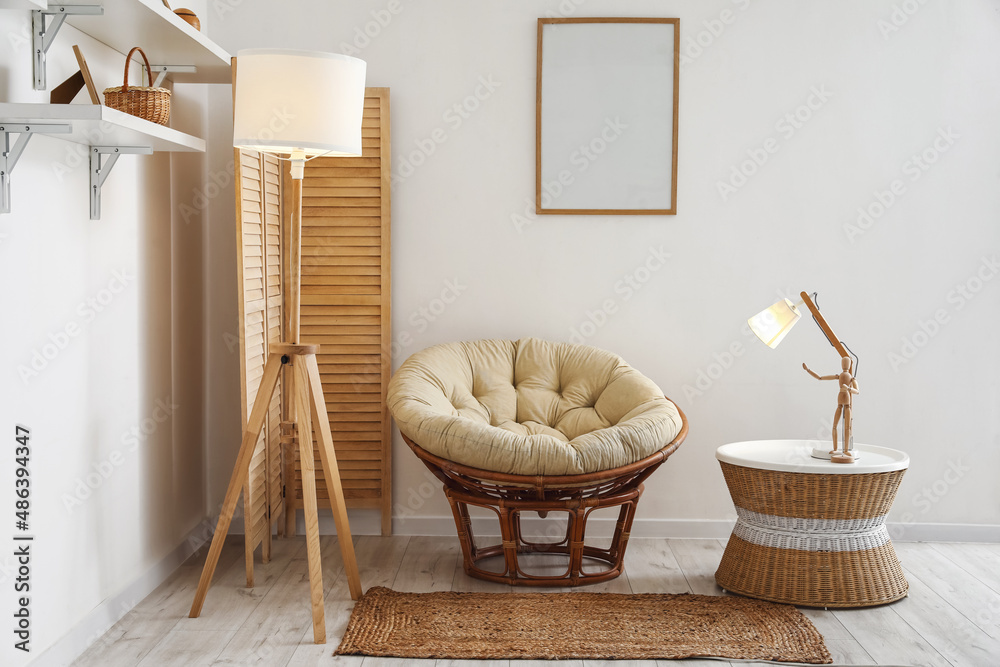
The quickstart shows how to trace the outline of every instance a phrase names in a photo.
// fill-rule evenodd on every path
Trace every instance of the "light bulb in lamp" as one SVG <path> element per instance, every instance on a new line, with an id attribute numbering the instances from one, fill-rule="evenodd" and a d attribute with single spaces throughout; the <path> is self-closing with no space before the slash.
<path id="1" fill-rule="evenodd" d="M 747 320 L 750 328 L 758 338 L 772 349 L 777 346 L 801 317 L 798 306 L 785 298 Z"/>

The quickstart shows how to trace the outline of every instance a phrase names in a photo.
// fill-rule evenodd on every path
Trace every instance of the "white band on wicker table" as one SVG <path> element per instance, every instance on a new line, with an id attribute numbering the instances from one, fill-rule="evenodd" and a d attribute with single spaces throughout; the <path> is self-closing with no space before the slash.
<path id="1" fill-rule="evenodd" d="M 814 519 L 768 515 L 737 507 L 738 520 L 733 531 L 734 535 L 752 544 L 774 548 L 816 552 L 859 551 L 881 547 L 890 542 L 890 536 L 884 523 L 885 516 L 861 519 L 842 520 Z"/>

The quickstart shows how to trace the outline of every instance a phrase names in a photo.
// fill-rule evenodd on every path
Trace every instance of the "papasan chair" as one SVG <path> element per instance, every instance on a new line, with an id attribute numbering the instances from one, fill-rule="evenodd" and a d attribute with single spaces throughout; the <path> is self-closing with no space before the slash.
<path id="1" fill-rule="evenodd" d="M 518 340 L 487 340 L 440 344 L 413 354 L 401 365 L 388 386 L 387 404 L 406 443 L 442 483 L 454 515 L 466 572 L 473 577 L 511 585 L 570 586 L 602 582 L 620 576 L 631 526 L 645 480 L 678 448 L 688 432 L 684 413 L 651 381 L 614 354 L 589 346 L 526 338 Z M 550 511 L 568 515 L 567 531 L 560 541 L 531 542 L 522 533 L 521 514 L 534 511 L 544 518 Z M 610 547 L 602 548 L 584 542 L 588 519 L 596 509 L 620 507 Z M 501 543 L 487 546 L 476 544 L 469 506 L 490 509 L 499 518 Z M 562 574 L 530 574 L 518 557 L 536 553 L 560 555 L 569 565 Z M 484 559 L 493 559 L 490 571 L 482 567 Z"/>

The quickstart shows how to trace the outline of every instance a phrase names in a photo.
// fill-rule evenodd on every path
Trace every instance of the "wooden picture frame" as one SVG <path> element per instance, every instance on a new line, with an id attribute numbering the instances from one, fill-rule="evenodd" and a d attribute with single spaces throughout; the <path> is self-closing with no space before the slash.
<path id="1" fill-rule="evenodd" d="M 86 87 L 92 104 L 101 105 L 101 100 L 84 57 L 78 45 L 73 45 L 73 50 L 80 69 L 56 87 L 50 93 L 50 104 L 70 104 L 82 87 Z"/>
<path id="2" fill-rule="evenodd" d="M 79 47 L 74 44 L 73 49 L 75 56 L 80 68 L 80 72 L 84 79 L 90 97 L 93 104 L 100 105 L 101 103 L 100 97 L 91 75 L 89 68 L 83 55 Z"/>
<path id="3" fill-rule="evenodd" d="M 679 18 L 539 18 L 537 36 L 536 125 L 536 214 L 637 215 L 676 215 L 679 69 Z"/>

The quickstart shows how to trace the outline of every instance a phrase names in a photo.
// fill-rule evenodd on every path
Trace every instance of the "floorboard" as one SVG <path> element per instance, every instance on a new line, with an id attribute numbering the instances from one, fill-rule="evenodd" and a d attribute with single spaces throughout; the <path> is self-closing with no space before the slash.
<path id="1" fill-rule="evenodd" d="M 683 572 L 666 540 L 640 539 L 631 539 L 628 545 L 625 557 L 625 570 L 633 591 L 637 593 L 663 593 L 670 594 L 689 593 L 691 589 Z"/>
<path id="2" fill-rule="evenodd" d="M 172 575 L 114 625 L 72 664 L 76 667 L 119 665 L 137 665 L 189 612 L 208 550 L 207 544 L 194 554 Z M 237 563 L 243 572 L 243 544 L 241 536 L 231 536 L 225 541 L 217 566 L 216 577 L 223 575 Z"/>
<path id="3" fill-rule="evenodd" d="M 861 645 L 860 643 L 853 639 L 829 639 L 824 636 L 826 644 L 835 665 L 870 665 L 875 664 L 875 661 Z"/>
<path id="4" fill-rule="evenodd" d="M 922 639 L 932 646 L 955 667 L 979 667 L 997 664 L 1000 659 L 1000 642 L 990 637 L 955 608 L 916 577 L 910 577 L 908 597 L 891 607 Z"/>
<path id="5" fill-rule="evenodd" d="M 457 539 L 448 537 L 410 537 L 403 561 L 396 574 L 392 588 L 397 591 L 406 592 L 424 592 L 451 591 L 456 569 L 460 566 L 460 547 Z"/>
<path id="6" fill-rule="evenodd" d="M 988 587 L 996 593 L 1000 593 L 1000 575 L 998 575 L 998 564 L 1000 564 L 1000 545 L 984 544 L 963 544 L 949 543 L 947 544 L 939 544 L 925 545 L 944 555 L 944 556 L 955 565 L 978 579 L 983 585 Z"/>
<path id="7" fill-rule="evenodd" d="M 937 550 L 926 545 L 908 543 L 894 545 L 908 580 L 918 579 L 940 596 L 945 599 L 969 621 L 994 639 L 1000 639 L 1000 594 L 964 569 L 954 566 L 950 559 Z M 994 573 L 994 578 L 1000 578 L 1000 574 Z"/>
<path id="8" fill-rule="evenodd" d="M 288 662 L 307 630 L 311 633 L 312 625 L 312 611 L 310 602 L 308 564 L 304 540 L 296 540 L 298 547 L 280 579 L 272 587 L 238 630 L 233 638 L 218 657 L 214 665 L 250 666 L 255 665 L 267 667 Z M 339 559 L 333 572 L 327 566 L 330 559 L 324 558 L 323 578 L 324 593 L 328 593 L 342 568 Z M 325 554 L 337 549 L 336 538 L 324 536 L 321 540 L 321 553 Z"/>
<path id="9" fill-rule="evenodd" d="M 217 573 L 208 592 L 199 618 L 189 618 L 185 612 L 175 627 L 176 630 L 209 631 L 235 631 L 243 624 L 287 568 L 293 555 L 304 545 L 304 538 L 273 540 L 270 563 L 264 564 L 259 561 L 255 562 L 255 586 L 251 589 L 246 587 L 246 572 L 242 557 L 223 573 Z M 238 536 L 241 544 L 243 536 Z"/>
<path id="10" fill-rule="evenodd" d="M 910 666 L 931 667 L 946 667 L 952 664 L 923 638 L 889 605 L 864 609 L 846 610 L 839 610 L 834 613 L 865 651 L 879 664 L 902 664 Z M 903 604 L 908 601 L 904 599 L 895 604 Z"/>
<path id="11" fill-rule="evenodd" d="M 213 662 L 214 658 L 234 636 L 235 631 L 206 630 L 171 630 L 136 667 L 209 667 Z M 239 568 L 245 577 L 245 568 Z"/>
<path id="12" fill-rule="evenodd" d="M 709 539 L 669 539 L 667 543 L 683 573 L 692 593 L 706 595 L 722 595 L 725 591 L 715 583 L 715 573 L 721 560 L 724 549 L 717 540 Z"/>
<path id="13" fill-rule="evenodd" d="M 411 538 L 404 536 L 360 536 L 355 538 L 355 554 L 359 566 L 362 590 L 366 591 L 372 587 L 391 587 L 396 577 Z"/>

